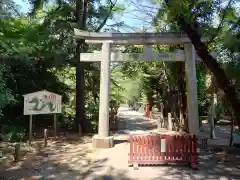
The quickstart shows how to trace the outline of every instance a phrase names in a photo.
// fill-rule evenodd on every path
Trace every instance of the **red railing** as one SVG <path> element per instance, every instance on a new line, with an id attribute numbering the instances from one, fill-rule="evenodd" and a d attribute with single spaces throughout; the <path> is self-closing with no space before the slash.
<path id="1" fill-rule="evenodd" d="M 176 163 L 185 163 L 189 164 L 193 169 L 197 168 L 197 139 L 195 135 L 186 135 L 182 136 L 178 135 L 130 135 L 129 141 L 130 143 L 130 150 L 128 164 L 131 165 L 141 165 L 146 164 L 150 165 Z"/>

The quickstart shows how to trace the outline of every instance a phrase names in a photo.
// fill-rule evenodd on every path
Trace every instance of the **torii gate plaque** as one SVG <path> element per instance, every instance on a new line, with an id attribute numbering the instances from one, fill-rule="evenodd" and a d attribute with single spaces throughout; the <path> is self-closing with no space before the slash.
<path id="1" fill-rule="evenodd" d="M 109 96 L 110 74 L 110 64 L 111 60 L 120 61 L 124 61 L 128 58 L 132 60 L 139 60 L 143 61 L 154 60 L 156 61 L 158 57 L 160 60 L 185 61 L 185 67 L 187 83 L 187 103 L 188 113 L 189 129 L 190 133 L 199 134 L 199 120 L 198 111 L 197 92 L 196 69 L 195 65 L 196 55 L 195 51 L 189 39 L 185 34 L 177 33 L 104 33 L 98 33 L 90 32 L 74 29 L 75 37 L 77 39 L 85 39 L 86 43 L 98 44 L 102 44 L 102 52 L 86 53 L 81 54 L 81 61 L 97 61 L 97 59 L 101 59 L 100 95 L 99 118 L 98 135 L 93 137 L 93 147 L 100 148 L 109 148 L 113 146 L 113 137 L 109 135 Z M 144 49 L 145 53 L 141 55 L 133 56 L 130 54 L 125 54 L 117 52 L 111 52 L 111 44 L 120 44 L 147 45 Z M 184 52 L 172 53 L 157 54 L 152 52 L 149 46 L 156 44 L 183 44 L 184 48 Z"/>

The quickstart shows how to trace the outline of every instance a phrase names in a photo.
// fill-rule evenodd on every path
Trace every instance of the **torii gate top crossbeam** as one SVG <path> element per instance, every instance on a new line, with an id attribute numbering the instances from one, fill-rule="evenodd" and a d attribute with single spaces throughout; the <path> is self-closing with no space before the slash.
<path id="1" fill-rule="evenodd" d="M 107 41 L 113 44 L 132 44 L 136 45 L 149 44 L 178 44 L 189 43 L 190 39 L 185 34 L 181 33 L 116 33 L 102 32 L 98 33 L 85 31 L 74 28 L 74 34 L 76 39 L 85 39 L 87 43 L 94 44 L 103 43 L 101 42 Z"/>

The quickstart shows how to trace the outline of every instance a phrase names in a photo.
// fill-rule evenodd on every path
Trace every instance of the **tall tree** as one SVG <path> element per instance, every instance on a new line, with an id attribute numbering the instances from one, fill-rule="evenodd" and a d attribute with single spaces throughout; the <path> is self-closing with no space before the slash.
<path id="1" fill-rule="evenodd" d="M 80 61 L 80 53 L 83 53 L 84 51 L 84 47 L 85 43 L 84 39 L 79 39 L 81 40 L 77 40 L 76 55 L 76 122 L 75 120 L 76 124 L 75 125 L 78 130 L 78 124 L 82 125 L 81 126 L 82 132 L 84 133 L 87 131 L 85 115 L 84 102 L 84 63 Z M 87 8 L 87 0 L 76 0 L 76 23 L 78 28 L 83 30 L 86 28 Z"/>
<path id="2" fill-rule="evenodd" d="M 56 1 L 57 5 L 56 11 L 51 13 L 56 15 L 59 14 L 59 10 L 62 12 L 68 12 L 68 17 L 69 15 L 68 21 L 77 23 L 72 26 L 81 29 L 86 29 L 97 32 L 101 31 L 106 24 L 108 19 L 113 17 L 113 14 L 120 12 L 124 10 L 124 8 L 121 4 L 117 5 L 117 1 L 109 0 L 103 4 L 101 2 L 97 1 L 80 0 L 76 0 L 76 8 L 72 10 L 72 2 L 68 3 L 71 5 L 67 5 L 65 1 Z M 75 130 L 78 130 L 79 124 L 81 125 L 81 129 L 83 133 L 87 132 L 89 123 L 85 117 L 85 100 L 84 98 L 85 94 L 84 88 L 85 80 L 84 76 L 85 66 L 89 66 L 89 63 L 81 62 L 80 57 L 80 53 L 88 51 L 88 46 L 85 45 L 84 39 L 77 41 L 75 58 L 76 60 L 74 64 L 76 68 L 76 107 Z M 30 0 L 33 6 L 31 13 L 32 15 L 36 14 L 37 10 L 42 9 L 44 4 L 48 3 L 50 0 Z M 75 18 L 71 18 L 71 12 L 75 12 Z"/>
<path id="3" fill-rule="evenodd" d="M 210 53 L 207 45 L 202 41 L 202 37 L 203 33 L 200 33 L 200 21 L 201 17 L 203 20 L 211 17 L 214 12 L 214 8 L 219 7 L 220 1 L 195 1 L 183 0 L 181 1 L 165 0 L 166 6 L 167 4 L 168 14 L 172 19 L 172 21 L 175 21 L 188 36 L 194 46 L 198 56 L 200 57 L 203 62 L 213 74 L 220 88 L 224 91 L 225 95 L 231 104 L 238 123 L 240 129 L 240 110 L 239 112 L 240 103 L 236 94 L 235 88 L 234 87 L 217 61 Z M 224 21 L 225 15 L 231 7 L 233 1 L 229 0 L 227 7 L 222 12 L 222 17 L 221 21 Z M 222 22 L 220 22 L 220 26 L 215 30 L 213 35 L 210 39 L 212 42 L 219 31 Z"/>

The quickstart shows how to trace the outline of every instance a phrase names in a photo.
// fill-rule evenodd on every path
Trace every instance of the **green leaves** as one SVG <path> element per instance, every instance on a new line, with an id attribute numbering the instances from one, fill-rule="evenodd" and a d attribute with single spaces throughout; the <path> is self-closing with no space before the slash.
<path id="1" fill-rule="evenodd" d="M 0 117 L 2 114 L 2 109 L 8 105 L 14 102 L 15 102 L 14 96 L 13 95 L 11 89 L 8 88 L 6 78 L 5 79 L 4 74 L 9 73 L 9 72 L 5 66 L 4 65 L 0 65 L 0 93 L 1 91 L 0 96 Z"/>

